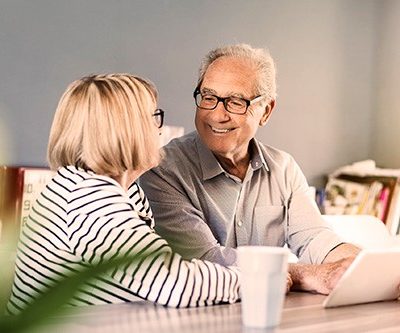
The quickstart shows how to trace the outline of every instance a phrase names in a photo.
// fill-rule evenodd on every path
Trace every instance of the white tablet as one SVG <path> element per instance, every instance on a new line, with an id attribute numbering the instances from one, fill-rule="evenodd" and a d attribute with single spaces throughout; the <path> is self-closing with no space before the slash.
<path id="1" fill-rule="evenodd" d="M 400 248 L 392 248 L 394 249 L 371 250 L 362 250 L 349 267 L 338 282 L 336 286 L 324 301 L 323 306 L 327 308 L 339 306 L 397 299 L 399 294 L 400 276 Z"/>

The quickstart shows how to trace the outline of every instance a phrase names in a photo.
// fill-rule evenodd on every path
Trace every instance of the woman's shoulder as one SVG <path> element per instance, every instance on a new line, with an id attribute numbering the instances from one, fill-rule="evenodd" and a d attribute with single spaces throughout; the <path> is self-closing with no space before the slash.
<path id="1" fill-rule="evenodd" d="M 106 204 L 106 202 L 121 203 L 127 203 L 129 199 L 127 192 L 121 187 L 117 181 L 107 176 L 97 174 L 91 171 L 81 169 L 74 166 L 67 166 L 59 169 L 50 186 L 60 193 L 67 199 L 68 205 L 67 211 L 71 211 L 79 207 L 83 208 L 87 205 L 89 207 L 91 202 L 97 202 L 100 204 Z"/>
<path id="2" fill-rule="evenodd" d="M 55 178 L 56 181 L 59 181 L 70 188 L 73 191 L 79 190 L 85 188 L 96 188 L 99 190 L 118 191 L 122 188 L 117 181 L 108 176 L 102 175 L 97 174 L 90 170 L 86 170 L 73 166 L 66 166 L 59 169 Z"/>

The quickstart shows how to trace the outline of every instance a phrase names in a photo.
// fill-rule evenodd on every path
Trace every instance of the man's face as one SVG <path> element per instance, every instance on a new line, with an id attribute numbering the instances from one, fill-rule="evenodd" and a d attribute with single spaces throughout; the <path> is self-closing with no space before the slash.
<path id="1" fill-rule="evenodd" d="M 246 113 L 242 115 L 234 114 L 227 112 L 222 102 L 218 103 L 217 107 L 213 110 L 206 110 L 198 108 L 196 113 L 195 122 L 197 130 L 202 140 L 217 158 L 226 158 L 235 160 L 239 160 L 247 156 L 249 141 L 255 136 L 258 126 L 265 123 L 270 113 L 266 113 L 265 100 L 249 106 Z M 254 68 L 246 61 L 228 57 L 221 57 L 213 62 L 208 68 L 205 74 L 200 89 L 202 93 L 206 92 L 221 97 L 235 96 L 250 100 L 257 96 L 255 86 L 257 77 Z M 268 112 L 272 109 L 268 107 Z"/>

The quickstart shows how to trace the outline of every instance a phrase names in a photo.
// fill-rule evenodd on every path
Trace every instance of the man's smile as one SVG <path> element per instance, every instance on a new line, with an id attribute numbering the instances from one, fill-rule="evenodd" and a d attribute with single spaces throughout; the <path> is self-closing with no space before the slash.
<path id="1" fill-rule="evenodd" d="M 233 128 L 217 128 L 210 125 L 210 127 L 213 132 L 218 134 L 222 134 L 230 132 L 235 129 Z"/>

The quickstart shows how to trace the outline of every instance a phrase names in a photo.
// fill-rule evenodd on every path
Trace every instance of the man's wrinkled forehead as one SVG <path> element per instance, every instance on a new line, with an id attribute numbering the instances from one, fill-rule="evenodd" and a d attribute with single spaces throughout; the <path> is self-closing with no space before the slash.
<path id="1" fill-rule="evenodd" d="M 209 65 L 205 73 L 203 78 L 198 87 L 201 91 L 217 95 L 223 94 L 226 96 L 235 96 L 243 98 L 248 98 L 254 96 L 257 90 L 257 72 L 252 63 L 247 60 L 224 56 L 217 59 Z"/>

